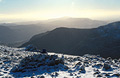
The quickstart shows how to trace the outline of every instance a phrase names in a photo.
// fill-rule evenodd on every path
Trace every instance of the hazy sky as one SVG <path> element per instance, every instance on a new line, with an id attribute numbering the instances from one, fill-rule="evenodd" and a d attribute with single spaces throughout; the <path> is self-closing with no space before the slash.
<path id="1" fill-rule="evenodd" d="M 85 18 L 100 19 L 106 19 L 119 18 L 120 16 L 120 0 L 0 0 L 0 20 L 40 20 L 54 18 L 66 16 L 75 17 Z"/>

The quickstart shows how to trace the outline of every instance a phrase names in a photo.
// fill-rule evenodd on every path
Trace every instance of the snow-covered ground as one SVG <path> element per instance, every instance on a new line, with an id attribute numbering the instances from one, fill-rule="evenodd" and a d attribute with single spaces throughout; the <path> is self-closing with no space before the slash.
<path id="1" fill-rule="evenodd" d="M 77 56 L 67 55 L 52 53 L 45 54 L 41 54 L 38 52 L 34 52 L 24 51 L 24 49 L 20 48 L 12 48 L 5 46 L 0 46 L 0 78 L 101 78 L 120 78 L 120 59 L 114 59 L 108 58 L 106 59 L 101 57 L 97 55 L 89 55 L 87 54 L 83 56 Z"/>

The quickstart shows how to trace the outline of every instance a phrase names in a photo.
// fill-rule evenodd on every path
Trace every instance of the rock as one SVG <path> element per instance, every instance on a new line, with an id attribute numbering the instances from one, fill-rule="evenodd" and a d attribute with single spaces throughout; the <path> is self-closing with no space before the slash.
<path id="1" fill-rule="evenodd" d="M 56 71 L 55 74 L 55 76 L 58 76 L 59 75 Z"/>
<path id="2" fill-rule="evenodd" d="M 94 69 L 94 72 L 101 72 L 97 69 Z"/>
<path id="3" fill-rule="evenodd" d="M 8 52 L 5 48 L 4 52 Z"/>
<path id="4" fill-rule="evenodd" d="M 96 76 L 98 77 L 102 77 L 102 75 L 100 74 L 98 75 Z"/>
<path id="5" fill-rule="evenodd" d="M 107 60 L 112 60 L 112 58 L 110 57 L 108 57 Z"/>
<path id="6" fill-rule="evenodd" d="M 68 66 L 64 66 L 64 69 L 67 70 L 70 68 Z"/>
<path id="7" fill-rule="evenodd" d="M 74 66 L 81 65 L 83 64 L 80 62 L 79 62 Z"/>
<path id="8" fill-rule="evenodd" d="M 3 76 L 5 74 L 0 73 L 0 76 Z"/>
<path id="9" fill-rule="evenodd" d="M 91 67 L 94 67 L 99 69 L 104 66 L 101 64 L 96 64 Z"/>
<path id="10" fill-rule="evenodd" d="M 9 72 L 4 71 L 3 73 L 5 73 L 5 74 Z"/>
<path id="11" fill-rule="evenodd" d="M 51 74 L 51 76 L 52 78 L 56 75 L 53 74 Z"/>
<path id="12" fill-rule="evenodd" d="M 39 67 L 45 65 L 43 64 L 39 63 L 41 64 L 36 65 Z"/>
<path id="13" fill-rule="evenodd" d="M 106 77 L 110 77 L 110 75 L 106 73 L 105 75 Z"/>
<path id="14" fill-rule="evenodd" d="M 17 67 L 13 67 L 11 71 L 14 72 L 22 72 L 29 69 L 29 71 L 33 71 L 34 69 L 32 68 L 35 68 L 43 66 L 55 66 L 57 68 L 63 69 L 63 67 L 65 67 L 65 69 L 69 69 L 68 68 L 64 66 L 64 62 L 64 59 L 59 58 L 58 55 L 45 55 L 39 54 L 36 54 L 26 57 L 20 61 L 20 63 Z M 63 65 L 61 67 L 58 65 L 59 64 Z"/>
<path id="15" fill-rule="evenodd" d="M 82 65 L 79 71 L 79 72 L 84 73 L 86 73 L 85 67 L 83 66 Z"/>
<path id="16" fill-rule="evenodd" d="M 116 59 L 113 60 L 115 64 L 116 63 L 119 61 Z"/>
<path id="17" fill-rule="evenodd" d="M 33 78 L 37 78 L 34 76 L 30 77 Z"/>
<path id="18" fill-rule="evenodd" d="M 86 60 L 85 59 L 84 64 L 89 64 L 89 62 L 90 61 Z"/>
<path id="19" fill-rule="evenodd" d="M 64 60 L 60 59 L 56 59 L 58 60 L 55 60 L 55 65 L 62 64 L 64 64 Z"/>
<path id="20" fill-rule="evenodd" d="M 43 76 L 39 77 L 42 78 L 46 78 Z"/>
<path id="21" fill-rule="evenodd" d="M 76 78 L 81 78 L 81 76 L 77 76 Z"/>
<path id="22" fill-rule="evenodd" d="M 70 69 L 67 71 L 70 73 L 73 71 Z"/>
<path id="23" fill-rule="evenodd" d="M 94 75 L 99 74 L 101 73 L 99 72 L 95 72 Z"/>
<path id="24" fill-rule="evenodd" d="M 55 65 L 55 61 L 53 60 L 51 60 L 48 64 L 48 66 L 54 66 Z"/>
<path id="25" fill-rule="evenodd" d="M 113 74 L 112 77 L 120 77 L 120 74 Z"/>
<path id="26" fill-rule="evenodd" d="M 111 66 L 112 65 L 110 65 L 106 63 L 105 63 L 103 67 L 103 71 L 112 71 L 113 70 Z"/>
<path id="27" fill-rule="evenodd" d="M 63 78 L 67 78 L 69 77 L 65 77 Z"/>
<path id="28" fill-rule="evenodd" d="M 54 60 L 58 58 L 58 55 L 51 55 L 50 59 L 53 59 Z"/>
<path id="29" fill-rule="evenodd" d="M 0 62 L 0 65 L 4 64 L 2 63 L 4 62 Z"/>
<path id="30" fill-rule="evenodd" d="M 73 76 L 73 73 L 70 73 L 70 76 Z"/>

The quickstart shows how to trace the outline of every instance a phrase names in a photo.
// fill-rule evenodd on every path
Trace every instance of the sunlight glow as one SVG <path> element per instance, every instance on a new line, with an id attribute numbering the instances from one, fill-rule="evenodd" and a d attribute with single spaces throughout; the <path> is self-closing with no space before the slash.
<path id="1" fill-rule="evenodd" d="M 73 11 L 67 11 L 69 12 L 65 11 L 59 11 L 55 12 L 57 11 L 52 11 L 38 12 L 31 12 L 27 13 L 13 14 L 0 14 L 0 18 L 3 19 L 20 19 L 33 20 L 33 19 L 36 20 L 43 20 L 55 18 L 64 17 L 65 16 L 72 17 L 87 18 L 91 18 L 95 19 L 103 17 L 107 17 L 111 16 L 118 15 L 120 14 L 120 11 L 111 11 L 97 10 L 85 10 L 83 11 L 75 10 Z"/>
<path id="2" fill-rule="evenodd" d="M 3 20 L 21 20 L 19 19 L 28 20 L 44 20 L 54 18 L 64 17 L 65 16 L 70 17 L 85 18 L 98 19 L 107 18 L 105 19 L 120 17 L 120 13 L 119 0 L 118 2 L 114 2 L 118 0 L 108 0 L 110 1 L 104 0 L 86 0 L 88 1 L 82 0 L 44 0 L 15 0 L 14 2 L 11 0 L 0 0 L 0 21 Z"/>

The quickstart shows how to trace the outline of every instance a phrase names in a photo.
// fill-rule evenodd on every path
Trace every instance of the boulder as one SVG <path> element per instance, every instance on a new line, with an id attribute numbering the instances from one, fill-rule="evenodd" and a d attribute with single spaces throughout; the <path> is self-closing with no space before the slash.
<path id="1" fill-rule="evenodd" d="M 103 71 L 112 71 L 113 70 L 111 66 L 112 65 L 110 65 L 106 63 L 103 65 Z"/>

